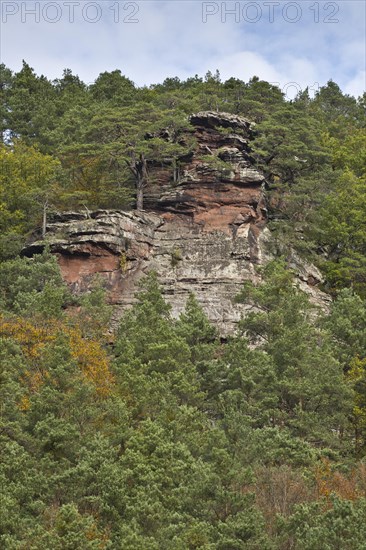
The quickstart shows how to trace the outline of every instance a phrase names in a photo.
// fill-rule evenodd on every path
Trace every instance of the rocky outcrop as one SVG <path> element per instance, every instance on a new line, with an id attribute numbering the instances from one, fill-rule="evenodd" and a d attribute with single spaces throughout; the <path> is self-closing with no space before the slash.
<path id="1" fill-rule="evenodd" d="M 232 302 L 245 280 L 257 280 L 256 266 L 268 258 L 265 243 L 270 237 L 266 224 L 266 208 L 263 189 L 264 176 L 255 169 L 249 146 L 253 125 L 246 119 L 232 114 L 206 112 L 192 115 L 190 120 L 197 147 L 190 157 L 180 163 L 179 173 L 173 173 L 172 165 L 150 166 L 150 183 L 145 196 L 146 211 L 127 212 L 99 210 L 92 213 L 64 213 L 56 216 L 47 226 L 47 240 L 53 253 L 57 255 L 64 279 L 76 293 L 87 291 L 97 274 L 105 280 L 111 303 L 115 304 L 117 315 L 134 302 L 138 279 L 151 268 L 157 271 L 166 299 L 171 303 L 173 315 L 177 317 L 183 309 L 189 293 L 194 292 L 209 318 L 219 327 L 221 334 L 225 335 L 233 332 L 239 320 L 249 306 Z M 316 288 L 322 276 L 312 267 L 306 266 L 295 256 L 293 262 L 303 288 L 309 292 L 313 300 L 323 304 L 323 294 Z M 25 255 L 32 255 L 44 247 L 44 241 L 35 241 L 24 250 Z"/>
<path id="2" fill-rule="evenodd" d="M 268 236 L 268 230 L 257 231 L 254 226 L 242 219 L 223 230 L 225 224 L 220 221 L 221 228 L 206 227 L 204 222 L 197 223 L 194 219 L 180 215 L 158 215 L 151 213 L 108 211 L 100 210 L 82 218 L 78 212 L 73 219 L 72 214 L 61 215 L 48 225 L 47 240 L 52 252 L 57 255 L 63 277 L 75 293 L 88 291 L 96 274 L 103 278 L 109 293 L 110 302 L 117 306 L 117 311 L 121 311 L 134 302 L 134 295 L 139 278 L 150 269 L 157 270 L 166 299 L 171 303 L 174 317 L 183 310 L 189 293 L 194 292 L 211 320 L 217 324 L 223 334 L 231 333 L 247 307 L 233 303 L 233 298 L 240 291 L 243 281 L 256 279 L 255 265 L 260 262 L 264 242 Z M 35 241 L 26 248 L 25 253 L 32 256 L 44 247 L 44 241 Z"/>
<path id="3" fill-rule="evenodd" d="M 264 205 L 261 189 L 265 177 L 254 168 L 249 145 L 252 134 L 252 124 L 245 118 L 226 113 L 204 112 L 189 117 L 192 127 L 191 135 L 195 138 L 197 146 L 194 152 L 180 162 L 178 167 L 171 167 L 168 162 L 164 166 L 150 166 L 151 179 L 144 201 L 147 209 L 162 212 L 185 213 L 200 221 L 200 214 L 212 210 L 211 215 L 216 217 L 219 208 L 221 213 L 232 211 L 231 221 L 234 221 L 238 214 L 249 215 Z"/>

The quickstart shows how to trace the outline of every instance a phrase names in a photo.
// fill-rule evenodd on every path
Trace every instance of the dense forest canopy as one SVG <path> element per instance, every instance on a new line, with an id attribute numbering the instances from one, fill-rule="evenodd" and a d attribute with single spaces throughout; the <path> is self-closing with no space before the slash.
<path id="1" fill-rule="evenodd" d="M 273 550 L 365 550 L 366 539 L 366 95 L 357 99 L 346 95 L 331 80 L 311 97 L 306 89 L 290 102 L 278 88 L 255 77 L 247 83 L 233 78 L 221 83 L 219 73 L 186 79 L 168 78 L 161 84 L 139 88 L 119 71 L 102 73 L 89 87 L 68 69 L 55 82 L 37 75 L 26 62 L 17 74 L 2 65 L 0 77 L 2 140 L 0 147 L 1 220 L 0 308 L 1 322 L 1 387 L 2 395 L 0 476 L 2 489 L 0 531 L 0 546 L 11 549 L 237 550 L 242 549 Z M 31 231 L 42 226 L 42 218 L 52 211 L 85 208 L 133 208 L 137 204 L 140 163 L 162 162 L 167 158 L 179 161 L 195 144 L 180 139 L 191 113 L 206 110 L 223 111 L 242 115 L 256 123 L 251 149 L 253 160 L 265 175 L 272 245 L 279 259 L 265 266 L 260 287 L 247 282 L 237 299 L 253 305 L 253 312 L 241 321 L 238 332 L 223 344 L 192 294 L 180 319 L 173 320 L 153 272 L 145 278 L 135 306 L 125 314 L 116 333 L 108 332 L 111 313 L 101 282 L 96 279 L 92 292 L 81 297 L 73 296 L 62 280 L 56 260 L 47 250 L 31 259 L 18 256 Z M 316 312 L 306 296 L 293 284 L 292 275 L 281 258 L 292 247 L 315 262 L 325 275 L 324 288 L 334 297 L 328 314 Z"/>

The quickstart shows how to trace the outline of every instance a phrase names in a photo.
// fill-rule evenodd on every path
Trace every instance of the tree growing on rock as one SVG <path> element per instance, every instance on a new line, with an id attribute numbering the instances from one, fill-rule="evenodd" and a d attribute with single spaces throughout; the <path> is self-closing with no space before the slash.
<path id="1" fill-rule="evenodd" d="M 188 121 L 184 115 L 176 116 L 169 110 L 163 110 L 149 103 L 141 102 L 133 108 L 129 107 L 117 109 L 106 107 L 92 118 L 85 132 L 84 139 L 88 153 L 99 159 L 107 176 L 108 184 L 120 191 L 133 187 L 136 200 L 136 208 L 142 211 L 145 190 L 150 180 L 149 165 L 161 163 L 173 163 L 181 156 L 185 155 L 192 146 L 194 141 L 183 142 L 180 138 L 182 133 L 188 126 Z M 145 119 L 145 125 L 141 126 L 141 119 Z"/>

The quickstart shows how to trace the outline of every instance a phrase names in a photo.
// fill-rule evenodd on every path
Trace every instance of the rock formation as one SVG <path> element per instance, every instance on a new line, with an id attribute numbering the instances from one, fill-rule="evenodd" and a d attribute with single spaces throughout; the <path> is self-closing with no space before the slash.
<path id="1" fill-rule="evenodd" d="M 180 164 L 179 173 L 173 171 L 172 166 L 150 166 L 150 183 L 146 191 L 144 202 L 146 210 L 128 212 L 99 210 L 89 214 L 77 212 L 58 214 L 47 227 L 47 239 L 53 252 L 57 255 L 64 279 L 76 293 L 87 291 L 96 273 L 105 279 L 111 303 L 115 304 L 117 315 L 132 303 L 139 278 L 150 269 L 157 270 L 166 300 L 171 303 L 173 315 L 177 317 L 184 308 L 188 293 L 194 293 L 211 321 L 217 325 L 222 335 L 232 333 L 241 316 L 250 306 L 232 303 L 245 280 L 257 280 L 256 266 L 266 260 L 266 242 L 271 237 L 266 225 L 266 209 L 263 187 L 265 177 L 255 169 L 249 145 L 254 126 L 245 118 L 226 113 L 204 112 L 190 116 L 190 122 L 197 145 L 195 151 Z M 316 288 L 322 277 L 315 268 L 306 266 L 294 257 L 293 265 L 298 272 L 301 286 L 310 293 L 313 300 L 323 304 L 325 296 Z M 25 255 L 37 254 L 44 246 L 44 241 L 34 241 L 24 250 Z"/>

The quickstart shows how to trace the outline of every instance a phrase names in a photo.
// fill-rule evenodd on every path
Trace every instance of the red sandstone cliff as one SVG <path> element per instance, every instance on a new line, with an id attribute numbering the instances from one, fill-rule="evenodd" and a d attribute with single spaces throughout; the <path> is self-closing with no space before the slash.
<path id="1" fill-rule="evenodd" d="M 141 212 L 99 211 L 91 213 L 65 213 L 55 217 L 47 228 L 47 239 L 53 252 L 57 254 L 63 276 L 75 292 L 87 291 L 95 275 L 99 274 L 105 279 L 111 302 L 121 311 L 133 302 L 136 284 L 141 275 L 150 269 L 157 271 L 167 300 L 172 304 L 174 315 L 178 315 L 184 308 L 188 293 L 194 292 L 210 319 L 219 326 L 221 333 L 226 334 L 233 331 L 246 306 L 233 303 L 233 299 L 239 291 L 244 280 L 257 278 L 255 266 L 266 258 L 265 243 L 270 237 L 266 224 L 266 211 L 263 190 L 264 177 L 254 167 L 249 145 L 252 134 L 252 124 L 243 117 L 224 113 L 204 112 L 190 116 L 190 122 L 197 145 L 193 153 L 181 162 L 178 173 L 169 164 L 149 167 L 150 181 L 145 194 L 145 210 Z M 323 299 L 316 287 L 321 275 L 315 269 L 302 266 L 299 270 L 300 284 L 316 299 Z M 34 242 L 24 251 L 28 256 L 42 249 L 45 242 Z"/>

